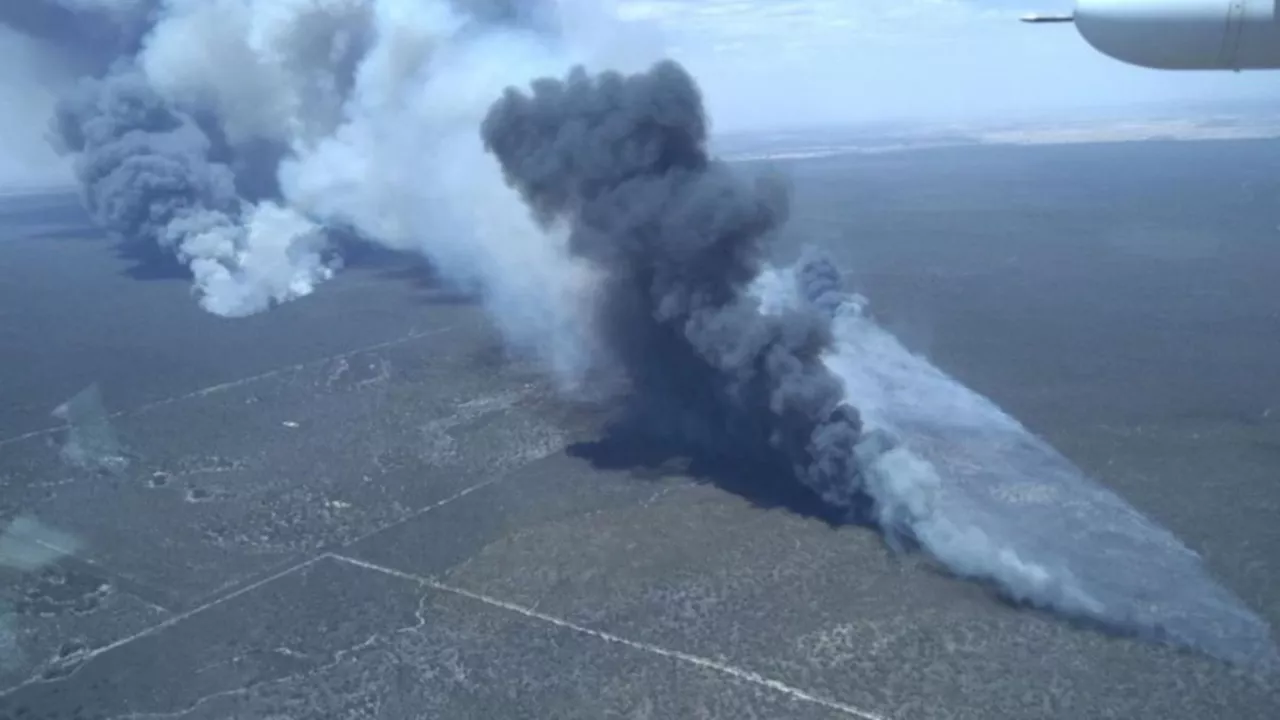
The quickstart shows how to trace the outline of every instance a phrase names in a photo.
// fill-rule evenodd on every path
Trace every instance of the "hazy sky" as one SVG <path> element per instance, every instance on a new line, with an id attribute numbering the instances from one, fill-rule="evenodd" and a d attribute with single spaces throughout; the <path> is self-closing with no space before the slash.
<path id="1" fill-rule="evenodd" d="M 1163 72 L 1130 67 L 1096 53 L 1067 25 L 1029 26 L 1016 21 L 1022 12 L 1070 10 L 1069 0 L 635 0 L 598 0 L 615 6 L 617 14 L 634 24 L 631 32 L 653 36 L 700 77 L 716 129 L 727 130 L 816 123 L 824 125 L 902 119 L 940 120 L 1023 118 L 1030 116 L 1072 117 L 1161 103 L 1234 101 L 1280 97 L 1280 72 L 1236 73 Z M 43 58 L 33 63 L 32 44 L 0 27 L 0 185 L 39 184 L 64 180 L 67 171 L 55 163 L 41 136 L 54 94 L 50 84 L 64 80 Z M 596 0 L 558 0 L 582 5 Z"/>
<path id="2" fill-rule="evenodd" d="M 52 152 L 43 137 L 59 87 L 65 86 L 65 73 L 54 72 L 49 66 L 50 57 L 36 43 L 0 25 L 0 188 L 33 185 L 39 186 L 70 182 L 68 168 Z"/>
<path id="3" fill-rule="evenodd" d="M 701 77 L 719 126 L 744 124 L 765 125 L 802 119 L 835 122 L 904 118 L 957 119 L 1052 115 L 1073 116 L 1160 103 L 1280 99 L 1280 72 L 1167 72 L 1132 67 L 1103 56 L 1088 46 L 1071 25 L 1026 25 L 1016 19 L 1025 12 L 1071 11 L 1071 0 L 639 0 L 621 0 L 623 15 L 650 18 L 663 25 L 666 39 Z"/>

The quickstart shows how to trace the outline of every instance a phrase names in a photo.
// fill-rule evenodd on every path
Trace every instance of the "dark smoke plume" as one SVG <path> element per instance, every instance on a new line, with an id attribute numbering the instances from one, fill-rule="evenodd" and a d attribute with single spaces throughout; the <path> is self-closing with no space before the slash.
<path id="1" fill-rule="evenodd" d="M 89 212 L 104 228 L 144 238 L 166 247 L 176 240 L 168 228 L 175 220 L 201 213 L 233 213 L 238 207 L 233 175 L 227 166 L 209 161 L 211 141 L 190 117 L 178 112 L 157 95 L 145 81 L 136 75 L 119 75 L 107 80 L 87 79 L 58 103 L 54 124 L 56 139 L 66 151 L 78 154 L 76 169 Z"/>
<path id="2" fill-rule="evenodd" d="M 229 166 L 214 159 L 215 145 L 192 117 L 169 104 L 138 74 L 119 70 L 103 79 L 87 78 L 57 104 L 53 126 L 56 144 L 74 155 L 76 173 L 87 209 L 100 225 L 135 243 L 140 241 L 168 251 L 192 271 L 204 308 L 224 316 L 242 315 L 294 296 L 331 272 L 323 256 L 323 240 L 314 224 L 273 203 L 249 204 L 238 194 L 235 174 Z"/>
<path id="3" fill-rule="evenodd" d="M 844 292 L 836 266 L 820 257 L 808 257 L 790 272 L 795 298 L 762 304 L 759 282 L 777 274 L 765 265 L 767 245 L 787 218 L 788 188 L 771 178 L 746 175 L 708 156 L 702 101 L 693 80 L 680 66 L 667 60 L 636 76 L 574 70 L 564 79 L 538 79 L 528 92 L 509 88 L 482 122 L 481 138 L 544 229 L 568 229 L 570 253 L 602 272 L 592 334 L 631 383 L 631 399 L 640 404 L 640 422 L 672 429 L 703 452 L 774 462 L 779 456 L 801 482 L 847 518 L 874 520 L 895 547 L 922 547 L 960 576 L 990 580 L 1008 599 L 1050 608 L 1121 631 L 1201 649 L 1221 658 L 1245 662 L 1274 657 L 1265 623 L 1206 575 L 1197 556 L 1104 489 L 990 403 L 902 348 L 863 310 L 861 298 Z M 1039 506 L 1002 501 L 991 488 L 1030 490 L 1044 487 L 1079 501 Z M 846 399 L 860 402 L 867 412 L 858 413 Z"/>
<path id="4" fill-rule="evenodd" d="M 842 402 L 842 385 L 820 360 L 832 341 L 830 317 L 808 304 L 778 315 L 765 314 L 747 287 L 761 272 L 768 242 L 788 216 L 788 187 L 772 178 L 750 178 L 707 156 L 707 127 L 699 90 L 689 75 L 675 62 L 665 61 L 640 74 L 628 76 L 610 72 L 593 77 L 578 67 L 564 80 L 537 80 L 528 94 L 512 88 L 493 107 L 481 127 L 486 147 L 499 159 L 508 182 L 520 192 L 543 227 L 568 223 L 571 252 L 599 267 L 605 274 L 596 322 L 599 335 L 632 384 L 633 395 L 646 402 L 679 400 L 687 410 L 724 428 L 733 446 L 767 446 L 784 455 L 800 479 L 830 504 L 851 507 L 862 484 L 852 453 L 862 431 L 857 411 Z"/>
<path id="5" fill-rule="evenodd" d="M 445 184 L 465 208 L 484 187 L 505 192 L 495 167 L 487 180 L 472 170 L 469 182 L 440 154 L 461 154 L 448 136 L 464 123 L 476 156 L 484 154 L 473 129 L 489 103 L 470 99 L 498 67 L 511 68 L 511 79 L 522 78 L 529 63 L 558 61 L 561 4 L 547 0 L 250 0 L 232 2 L 151 0 L 17 0 L 0 3 L 0 25 L 26 38 L 14 55 L 33 69 L 50 64 L 48 85 L 62 96 L 54 126 L 55 145 L 72 161 L 92 216 L 116 235 L 126 255 L 171 270 L 175 259 L 192 273 L 202 306 L 218 315 L 243 316 L 307 294 L 334 274 L 353 238 L 444 258 L 452 274 L 486 275 L 489 268 L 471 261 L 486 252 L 434 252 L 432 233 L 461 235 L 473 225 L 463 210 L 449 209 L 460 228 L 439 229 L 441 212 L 421 212 L 421 203 L 399 197 L 440 195 L 427 186 L 406 190 L 391 167 L 400 157 L 431 156 L 436 167 L 412 184 Z M 527 318 L 528 302 L 511 302 Z M 435 217 L 434 227 L 426 227 L 419 214 Z M 427 129 L 413 133 L 394 131 L 415 125 Z M 432 102 L 414 100 L 429 93 Z"/>

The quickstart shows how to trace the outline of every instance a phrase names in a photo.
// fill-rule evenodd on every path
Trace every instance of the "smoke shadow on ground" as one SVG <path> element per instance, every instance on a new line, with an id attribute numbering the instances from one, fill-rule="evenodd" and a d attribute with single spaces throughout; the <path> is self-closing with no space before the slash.
<path id="1" fill-rule="evenodd" d="M 1039 614 L 1070 626 L 1077 631 L 1151 643 L 1185 656 L 1221 655 L 1179 638 L 1177 634 L 1161 626 L 1143 626 L 1111 621 L 1015 598 L 995 581 L 963 574 L 947 567 L 912 538 L 886 534 L 874 519 L 872 502 L 867 495 L 858 495 L 854 507 L 846 511 L 826 504 L 796 478 L 783 457 L 765 450 L 754 452 L 715 451 L 644 427 L 641 423 L 625 420 L 608 423 L 598 439 L 570 444 L 566 451 L 569 456 L 588 461 L 595 470 L 628 472 L 638 481 L 658 481 L 673 475 L 684 475 L 744 498 L 757 508 L 782 510 L 825 523 L 831 529 L 852 526 L 874 531 L 891 557 L 922 557 L 918 569 L 958 583 L 975 584 L 991 599 L 1017 613 Z M 1254 667 L 1271 673 L 1272 665 L 1266 660 Z"/>
<path id="2" fill-rule="evenodd" d="M 94 225 L 83 208 L 79 196 L 71 192 L 59 190 L 51 190 L 5 195 L 0 193 L 0 238 L 13 238 L 26 241 L 43 242 L 99 241 L 103 232 Z"/>
<path id="3" fill-rule="evenodd" d="M 116 258 L 127 263 L 121 272 L 130 279 L 142 281 L 192 280 L 191 271 L 176 256 L 148 241 L 134 238 L 121 238 L 115 242 L 113 250 Z"/>
<path id="4" fill-rule="evenodd" d="M 340 230 L 329 230 L 329 237 L 336 254 L 342 258 L 343 266 L 347 268 L 370 269 L 382 269 L 396 267 L 415 257 L 405 252 L 395 250 L 363 240 L 356 234 Z"/>
<path id="5" fill-rule="evenodd" d="M 366 271 L 383 281 L 408 284 L 423 305 L 470 305 L 478 301 L 476 296 L 449 285 L 438 271 L 422 256 L 414 252 L 397 250 L 365 241 L 353 234 L 338 230 L 331 230 L 331 259 L 340 259 L 341 271 Z M 128 263 L 121 273 L 132 279 L 144 281 L 192 280 L 191 271 L 175 255 L 149 241 L 133 238 L 121 238 L 114 243 L 114 251 L 117 258 Z M 81 236 L 87 231 L 82 227 L 77 235 L 75 227 L 63 231 L 68 239 Z"/>
<path id="6" fill-rule="evenodd" d="M 125 263 L 122 274 L 134 280 L 191 280 L 190 271 L 173 254 L 150 241 L 132 237 L 123 237 L 108 231 L 95 224 L 85 208 L 83 199 L 77 193 L 60 190 L 52 190 L 5 198 L 0 203 L 0 226 L 5 234 L 33 242 L 101 242 L 106 239 L 115 258 Z"/>
<path id="7" fill-rule="evenodd" d="M 78 196 L 73 193 L 65 191 L 33 191 L 28 193 L 7 195 L 0 194 L 0 225 L 17 230 L 23 230 L 29 228 L 62 227 L 75 227 L 84 230 L 93 228 L 92 223 L 85 211 Z"/>
<path id="8" fill-rule="evenodd" d="M 190 270 L 171 254 L 148 240 L 119 236 L 104 230 L 93 222 L 78 195 L 63 191 L 51 191 L 10 198 L 0 206 L 0 226 L 5 234 L 32 242 L 100 242 L 109 238 L 109 248 L 115 258 L 126 263 L 120 273 L 134 280 L 191 280 Z"/>
<path id="9" fill-rule="evenodd" d="M 385 269 L 379 273 L 379 277 L 385 280 L 404 283 L 414 290 L 417 301 L 427 305 L 472 305 L 477 303 L 479 299 L 474 293 L 469 293 L 448 284 L 434 267 L 424 259 L 414 258 L 407 258 L 403 264 Z"/>
<path id="10" fill-rule="evenodd" d="M 331 241 L 336 255 L 342 259 L 343 270 L 362 270 L 371 272 L 380 280 L 408 285 L 415 293 L 415 299 L 425 305 L 471 305 L 477 301 L 477 296 L 464 292 L 449 284 L 435 266 L 419 253 L 406 250 L 398 250 L 361 239 L 357 234 L 339 231 L 331 231 Z"/>
<path id="11" fill-rule="evenodd" d="M 766 448 L 753 452 L 722 451 L 686 440 L 676 435 L 657 432 L 652 427 L 625 415 L 607 423 L 599 438 L 570 444 L 567 449 L 569 456 L 588 461 L 594 469 L 606 471 L 627 471 L 638 480 L 656 480 L 675 474 L 685 475 L 698 482 L 704 482 L 745 499 L 757 508 L 785 510 L 807 518 L 819 520 L 832 529 L 851 525 L 875 529 L 869 501 L 850 508 L 838 508 L 825 503 L 810 489 L 798 480 L 782 455 Z"/>

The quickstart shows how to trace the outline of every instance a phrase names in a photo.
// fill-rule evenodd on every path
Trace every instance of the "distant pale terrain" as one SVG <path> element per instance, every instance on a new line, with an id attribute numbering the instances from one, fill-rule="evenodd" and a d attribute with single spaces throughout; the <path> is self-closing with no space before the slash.
<path id="1" fill-rule="evenodd" d="M 796 160 L 852 154 L 876 154 L 973 145 L 1050 145 L 1117 142 L 1250 140 L 1280 138 L 1280 111 L 1204 114 L 1197 117 L 1168 117 L 1046 121 L 942 123 L 883 123 L 842 127 L 763 132 L 713 134 L 714 151 L 725 159 L 740 161 L 767 160 Z M 75 186 L 71 167 L 52 167 L 31 174 L 25 181 L 0 181 L 0 197 L 35 195 L 70 190 Z"/>
<path id="2" fill-rule="evenodd" d="M 1280 116 L 1263 118 L 1245 118 L 1226 116 L 1206 119 L 1167 119 L 1107 122 L 1083 122 L 1027 127 L 1016 127 L 979 131 L 974 136 L 978 142 L 994 144 L 1055 144 L 1159 140 L 1164 141 L 1174 140 L 1185 141 L 1263 139 L 1280 137 Z"/>
<path id="3" fill-rule="evenodd" d="M 0 198 L 20 198 L 28 196 L 39 196 L 59 193 L 76 192 L 76 186 L 69 177 L 65 183 L 51 183 L 36 185 L 0 185 Z"/>
<path id="4" fill-rule="evenodd" d="M 849 154 L 876 154 L 933 148 L 978 145 L 1047 145 L 1120 142 L 1242 140 L 1280 138 L 1280 113 L 1261 115 L 1209 115 L 1195 118 L 1179 117 L 1061 121 L 1037 121 L 865 126 L 841 129 L 814 129 L 746 135 L 726 135 L 716 138 L 720 153 L 730 160 L 791 160 Z"/>

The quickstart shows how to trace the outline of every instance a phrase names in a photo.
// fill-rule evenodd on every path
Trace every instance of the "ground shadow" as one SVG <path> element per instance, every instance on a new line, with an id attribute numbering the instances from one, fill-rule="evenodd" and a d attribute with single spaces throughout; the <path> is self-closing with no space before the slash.
<path id="1" fill-rule="evenodd" d="M 54 226 L 58 227 L 75 226 L 85 229 L 94 227 L 77 193 L 61 190 L 49 191 L 34 191 L 22 194 L 0 195 L 0 225 L 20 230 L 26 227 Z"/>
<path id="2" fill-rule="evenodd" d="M 188 280 L 192 278 L 191 271 L 174 254 L 148 241 L 122 238 L 115 242 L 113 250 L 116 258 L 127 263 L 121 273 L 132 279 L 142 281 L 157 281 Z"/>
<path id="3" fill-rule="evenodd" d="M 419 253 L 393 249 L 363 240 L 355 232 L 333 231 L 330 236 L 333 248 L 344 269 L 371 271 L 381 280 L 408 285 L 415 292 L 415 298 L 424 304 L 435 305 L 470 305 L 477 301 L 475 294 L 465 292 L 448 282 L 435 266 Z"/>
<path id="4" fill-rule="evenodd" d="M 339 229 L 330 231 L 330 245 L 326 260 L 335 261 L 339 272 L 365 271 L 382 280 L 409 284 L 419 302 L 431 305 L 468 305 L 476 303 L 477 295 L 459 289 L 447 281 L 427 259 L 413 252 L 396 250 L 365 241 L 354 234 Z M 190 280 L 192 276 L 188 267 L 179 260 L 175 254 L 151 241 L 135 238 L 126 238 L 115 241 L 114 252 L 117 258 L 128 263 L 121 272 L 130 279 L 146 281 Z"/>
<path id="5" fill-rule="evenodd" d="M 408 257 L 398 266 L 385 268 L 379 272 L 379 277 L 384 280 L 406 284 L 414 291 L 415 299 L 424 304 L 433 305 L 474 305 L 479 299 L 478 294 L 464 291 L 445 280 L 439 271 L 423 257 Z"/>
<path id="6" fill-rule="evenodd" d="M 820 520 L 832 529 L 851 525 L 874 530 L 891 556 L 919 555 L 923 549 L 910 538 L 890 536 L 874 520 L 872 503 L 863 495 L 856 506 L 848 510 L 831 507 L 800 483 L 783 458 L 768 450 L 748 449 L 733 453 L 694 443 L 626 419 L 608 423 L 598 439 L 572 444 L 566 449 L 569 456 L 589 461 L 593 468 L 610 471 L 629 471 L 637 481 L 657 481 L 672 474 L 684 474 L 744 498 L 758 508 L 787 510 L 803 517 Z M 1142 627 L 1126 622 L 1109 622 L 1080 613 L 1052 608 L 1018 599 L 990 579 L 965 575 L 949 568 L 927 553 L 922 554 L 929 559 L 919 565 L 920 569 L 957 582 L 977 584 L 993 600 L 1017 612 L 1043 615 L 1077 630 L 1160 645 L 1187 656 L 1215 656 L 1238 667 L 1263 667 L 1260 660 L 1232 660 L 1159 627 Z"/>
<path id="7" fill-rule="evenodd" d="M 134 280 L 167 280 L 190 279 L 191 273 L 172 253 L 149 240 L 117 236 L 96 225 L 86 210 L 79 194 L 63 191 L 51 191 L 10 198 L 0 204 L 0 226 L 24 239 L 38 241 L 63 242 L 83 241 L 98 242 L 107 241 L 115 257 L 126 264 L 121 273 Z"/>
<path id="8" fill-rule="evenodd" d="M 629 471 L 637 480 L 656 480 L 673 473 L 688 475 L 696 481 L 708 483 L 745 499 L 757 507 L 765 509 L 780 509 L 820 521 L 833 528 L 851 525 L 874 528 L 869 501 L 850 508 L 839 508 L 826 503 L 798 480 L 786 459 L 767 445 L 733 451 L 707 443 L 694 441 L 677 433 L 646 424 L 641 417 L 627 413 L 608 421 L 598 439 L 571 444 L 566 450 L 570 456 L 588 461 L 596 470 Z"/>
<path id="9" fill-rule="evenodd" d="M 0 210 L 0 225 L 24 239 L 37 241 L 62 242 L 86 241 L 95 242 L 107 241 L 114 256 L 126 264 L 121 273 L 134 280 L 162 280 L 191 279 L 190 271 L 170 252 L 147 240 L 116 236 L 95 225 L 84 209 L 78 196 L 66 193 L 24 198 L 22 203 L 14 202 Z"/>
<path id="10" fill-rule="evenodd" d="M 355 232 L 339 229 L 329 231 L 330 242 L 337 256 L 341 258 L 343 267 L 357 269 L 379 269 L 396 267 L 403 264 L 407 259 L 413 257 L 408 253 L 388 248 L 363 240 Z"/>
<path id="11" fill-rule="evenodd" d="M 27 194 L 0 196 L 0 227 L 5 237 L 38 242 L 44 241 L 63 242 L 92 240 L 101 240 L 102 231 L 95 226 L 85 210 L 78 195 L 64 191 L 33 192 Z"/>
<path id="12" fill-rule="evenodd" d="M 341 227 L 328 229 L 329 248 L 326 260 L 333 261 L 344 271 L 369 271 L 385 281 L 407 284 L 421 303 L 431 305 L 471 305 L 478 301 L 477 293 L 467 291 L 450 282 L 422 255 L 409 251 L 391 249 L 365 240 L 353 231 Z M 21 199 L 0 205 L 0 224 L 24 238 L 55 241 L 102 240 L 105 231 L 93 224 L 75 195 L 60 193 Z M 120 273 L 131 279 L 141 281 L 191 281 L 191 271 L 171 249 L 161 246 L 150 238 L 111 236 L 111 250 L 115 258 L 125 263 Z"/>

